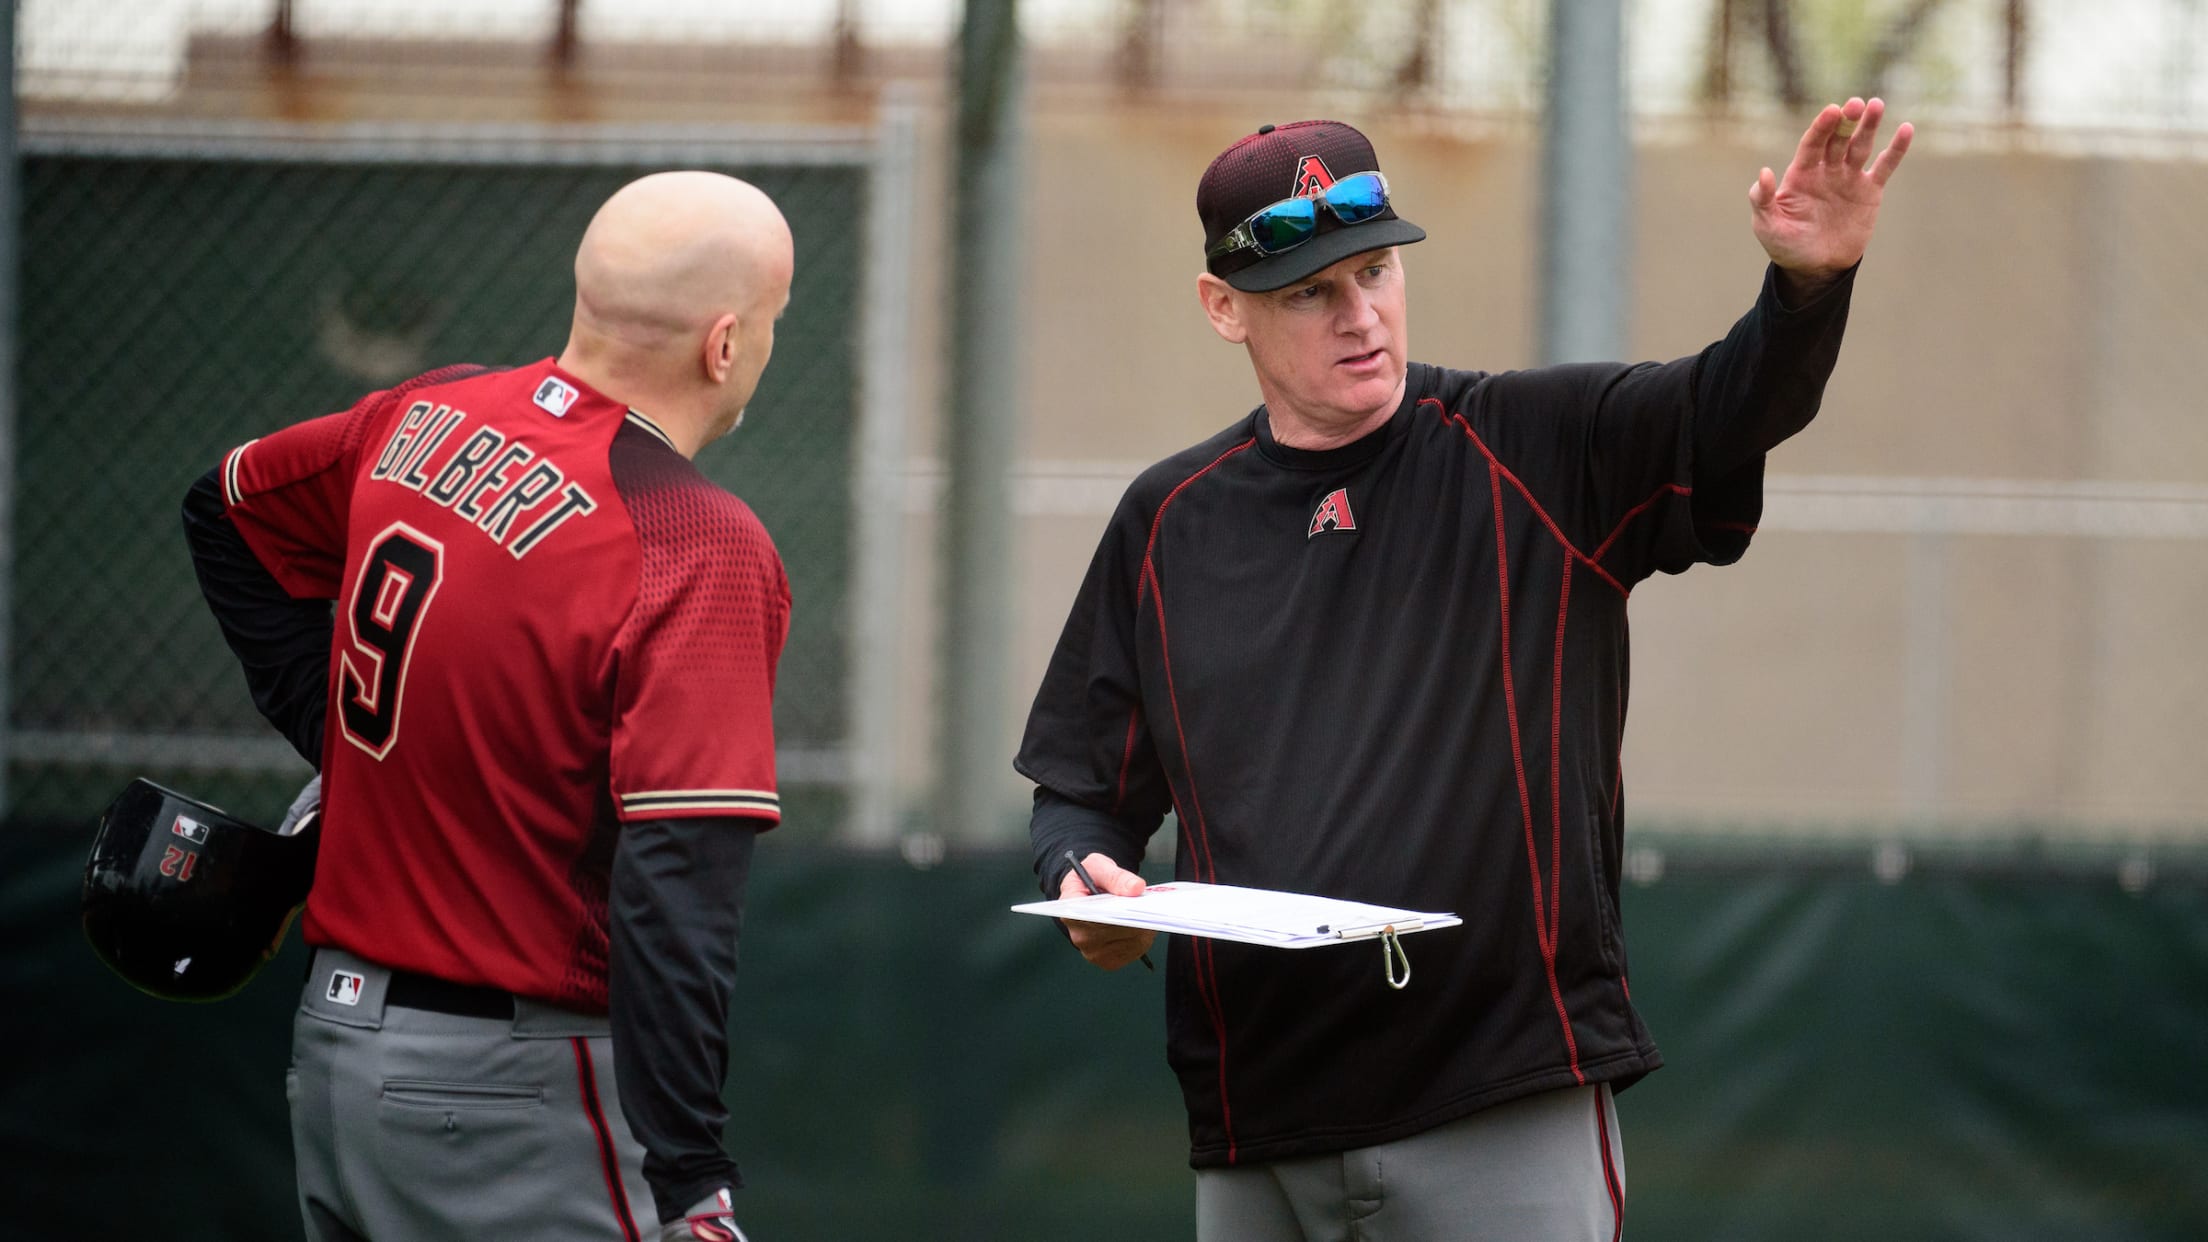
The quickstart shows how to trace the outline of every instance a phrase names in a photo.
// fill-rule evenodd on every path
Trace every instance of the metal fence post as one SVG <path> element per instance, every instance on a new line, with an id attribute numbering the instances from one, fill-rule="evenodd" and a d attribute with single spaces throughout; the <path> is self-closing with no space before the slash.
<path id="1" fill-rule="evenodd" d="M 1631 291 L 1629 217 L 1633 163 L 1625 100 L 1623 0 L 1552 0 L 1548 81 L 1543 150 L 1541 303 L 1539 349 L 1546 363 L 1613 360 L 1625 355 Z"/>
<path id="2" fill-rule="evenodd" d="M 849 690 L 852 727 L 852 802 L 847 831 L 852 843 L 883 847 L 894 841 L 898 827 L 897 785 L 898 651 L 905 625 L 901 609 L 903 546 L 905 433 L 912 405 L 909 396 L 912 257 L 916 242 L 915 171 L 918 111 L 912 90 L 902 84 L 886 90 L 877 120 L 875 151 L 867 197 L 866 269 L 862 293 L 861 414 L 855 449 L 853 640 Z"/>
<path id="3" fill-rule="evenodd" d="M 1022 191 L 1019 127 L 1022 78 L 1016 0 L 967 0 L 960 35 L 958 101 L 954 132 L 954 234 L 948 263 L 953 291 L 952 355 L 945 429 L 943 621 L 936 829 L 948 838 L 988 837 L 1005 807 L 995 794 L 1005 783 L 1010 750 L 1003 726 L 1011 597 L 1010 465 L 1014 458 L 1019 345 L 1018 290 Z"/>
<path id="4" fill-rule="evenodd" d="M 8 775 L 12 757 L 13 686 L 8 673 L 13 663 L 13 628 L 15 541 L 15 479 L 16 397 L 15 366 L 18 305 L 17 250 L 19 237 L 17 124 L 15 79 L 17 3 L 6 0 L 7 16 L 0 30 L 0 818 L 4 818 L 10 807 Z"/>

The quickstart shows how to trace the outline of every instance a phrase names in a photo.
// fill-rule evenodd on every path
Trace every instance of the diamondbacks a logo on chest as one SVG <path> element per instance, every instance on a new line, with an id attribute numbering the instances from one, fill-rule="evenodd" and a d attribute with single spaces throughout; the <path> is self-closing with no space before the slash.
<path id="1" fill-rule="evenodd" d="M 1358 528 L 1351 508 L 1346 488 L 1340 488 L 1329 493 L 1318 505 L 1311 520 L 1307 533 L 1307 539 L 1328 531 L 1353 531 Z"/>

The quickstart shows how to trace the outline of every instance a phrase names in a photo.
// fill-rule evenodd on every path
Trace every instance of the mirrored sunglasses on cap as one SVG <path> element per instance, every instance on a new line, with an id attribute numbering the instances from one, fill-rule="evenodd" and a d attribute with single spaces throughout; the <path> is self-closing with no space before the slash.
<path id="1" fill-rule="evenodd" d="M 1248 248 L 1268 257 L 1289 251 L 1311 240 L 1318 230 L 1318 211 L 1322 205 L 1344 225 L 1362 224 L 1378 217 L 1389 208 L 1388 185 L 1380 171 L 1366 171 L 1343 177 L 1320 195 L 1291 197 L 1258 210 L 1206 251 L 1207 258 L 1215 259 Z"/>

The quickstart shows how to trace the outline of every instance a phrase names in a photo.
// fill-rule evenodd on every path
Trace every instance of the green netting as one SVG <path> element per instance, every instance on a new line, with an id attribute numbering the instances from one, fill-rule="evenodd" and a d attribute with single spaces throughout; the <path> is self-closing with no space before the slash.
<path id="1" fill-rule="evenodd" d="M 2208 1020 L 2208 886 L 2192 880 L 2125 892 L 2109 870 L 2060 878 L 1916 872 L 1896 883 L 1773 859 L 1755 868 L 1673 866 L 1661 881 L 1626 890 L 1635 993 L 1670 1064 L 1621 1097 L 1632 1239 L 2196 1239 L 2208 1234 L 2208 1089 L 2190 1062 Z M 1083 966 L 1049 925 L 1003 911 L 1034 892 L 1021 856 L 965 854 L 924 872 L 889 858 L 806 849 L 769 836 L 758 859 L 733 1026 L 730 1142 L 750 1178 L 741 1219 L 761 1239 L 1119 1242 L 1190 1237 L 1192 1193 L 1178 1093 L 1162 1059 L 1161 980 L 1138 970 L 1106 976 Z M 10 1171 L 0 1239 L 154 1235 L 174 1239 L 295 1239 L 281 1074 L 301 961 L 297 945 L 234 1000 L 203 1008 L 154 1002 L 104 974 L 75 927 L 75 887 L 90 826 L 11 825 L 0 838 L 0 1028 L 18 1071 L 0 1080 L 0 1166 Z"/>
<path id="2" fill-rule="evenodd" d="M 597 204 L 646 167 L 316 163 L 42 156 L 23 161 L 23 298 L 11 722 L 17 731 L 267 736 L 192 581 L 176 515 L 185 489 L 231 445 L 300 419 L 344 408 L 364 392 L 445 363 L 519 364 L 557 353 L 567 337 L 573 249 Z M 856 167 L 730 167 L 780 202 L 795 232 L 798 274 L 773 361 L 742 430 L 701 454 L 700 467 L 750 501 L 775 537 L 788 565 L 797 609 L 782 666 L 777 721 L 784 747 L 832 746 L 844 740 L 850 485 L 865 169 Z M 15 767 L 10 791 L 20 812 L 81 816 L 113 792 L 110 781 L 73 761 L 44 758 Z M 305 768 L 255 778 L 254 791 L 273 801 Z"/>

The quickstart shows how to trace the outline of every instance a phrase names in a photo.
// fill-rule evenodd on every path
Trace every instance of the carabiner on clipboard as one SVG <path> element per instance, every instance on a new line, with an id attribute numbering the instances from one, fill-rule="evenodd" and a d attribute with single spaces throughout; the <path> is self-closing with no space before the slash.
<path id="1" fill-rule="evenodd" d="M 1380 937 L 1383 954 L 1383 963 L 1387 981 L 1391 989 L 1402 990 L 1407 986 L 1411 978 L 1411 969 L 1409 961 L 1394 927 L 1390 925 L 1383 930 Z M 1400 978 L 1396 971 L 1400 964 Z"/>

